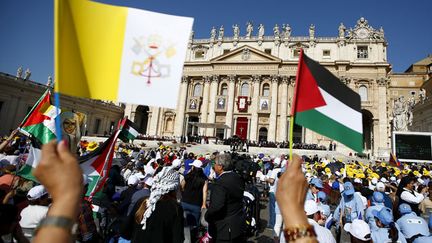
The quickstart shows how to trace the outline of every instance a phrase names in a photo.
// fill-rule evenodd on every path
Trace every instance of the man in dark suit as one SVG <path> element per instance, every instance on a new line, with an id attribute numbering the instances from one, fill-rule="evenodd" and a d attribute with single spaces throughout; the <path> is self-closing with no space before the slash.
<path id="1" fill-rule="evenodd" d="M 242 178 L 232 170 L 234 169 L 230 154 L 222 154 L 215 157 L 215 161 L 214 170 L 219 177 L 211 188 L 210 206 L 208 208 L 205 218 L 209 224 L 209 233 L 215 242 L 246 242 L 245 231 L 246 227 L 246 223 L 243 211 L 243 195 L 245 186 Z"/>

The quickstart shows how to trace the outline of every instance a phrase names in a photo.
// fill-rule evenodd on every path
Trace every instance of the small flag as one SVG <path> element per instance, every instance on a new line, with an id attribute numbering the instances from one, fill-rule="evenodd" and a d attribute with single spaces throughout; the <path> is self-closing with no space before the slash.
<path id="1" fill-rule="evenodd" d="M 390 153 L 389 164 L 390 165 L 396 167 L 401 167 L 401 163 L 400 162 L 397 158 L 395 154 Z"/>
<path id="2" fill-rule="evenodd" d="M 69 95 L 88 98 L 171 108 L 175 108 L 188 42 L 192 27 L 193 19 L 184 17 L 163 14 L 137 9 L 116 6 L 85 0 L 75 0 L 71 1 L 55 0 L 55 91 Z M 160 96 L 163 92 L 164 98 Z"/>
<path id="3" fill-rule="evenodd" d="M 51 105 L 51 93 L 49 88 L 36 103 L 24 119 L 20 125 L 20 129 L 24 134 L 33 136 L 37 139 L 43 144 L 47 143 L 56 137 L 55 118 L 60 111 L 57 107 Z"/>
<path id="4" fill-rule="evenodd" d="M 119 136 L 119 140 L 120 138 L 123 142 L 128 143 L 131 139 L 131 141 L 135 140 L 135 139 L 139 134 L 137 127 L 133 122 L 126 118 L 125 118 L 121 120 L 120 126 L 121 132 Z"/>
<path id="5" fill-rule="evenodd" d="M 118 137 L 121 131 L 117 129 L 106 141 L 92 152 L 86 155 L 79 158 L 80 166 L 84 174 L 88 176 L 89 182 L 88 190 L 85 195 L 91 198 L 97 192 L 101 190 L 104 184 L 108 178 L 109 172 L 111 168 L 114 154 L 114 148 Z"/>
<path id="6" fill-rule="evenodd" d="M 291 115 L 294 115 L 294 122 L 297 124 L 342 143 L 348 147 L 358 152 L 362 152 L 363 148 L 363 138 L 361 105 L 360 96 L 344 84 L 328 70 L 308 57 L 301 51 L 298 67 L 298 71 Z"/>
<path id="7" fill-rule="evenodd" d="M 35 139 L 31 137 L 31 146 L 28 153 L 26 162 L 25 163 L 20 169 L 17 173 L 17 175 L 28 180 L 30 180 L 39 183 L 37 179 L 35 178 L 33 174 L 33 170 L 35 169 L 39 162 L 41 158 L 41 146 L 39 142 L 35 141 Z"/>

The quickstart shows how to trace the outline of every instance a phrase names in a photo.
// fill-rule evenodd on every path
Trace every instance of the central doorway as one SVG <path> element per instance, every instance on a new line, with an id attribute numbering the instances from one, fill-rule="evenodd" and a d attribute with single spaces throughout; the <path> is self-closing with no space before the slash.
<path id="1" fill-rule="evenodd" d="M 236 128 L 236 132 L 235 134 L 239 137 L 244 140 L 247 139 L 248 124 L 248 120 L 247 117 L 238 117 L 237 120 Z"/>

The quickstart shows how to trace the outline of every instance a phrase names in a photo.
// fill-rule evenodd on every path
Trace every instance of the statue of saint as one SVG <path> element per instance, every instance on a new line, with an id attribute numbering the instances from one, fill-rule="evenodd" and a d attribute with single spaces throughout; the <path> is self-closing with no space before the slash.
<path id="1" fill-rule="evenodd" d="M 409 117 L 406 115 L 408 115 L 407 110 L 408 112 L 407 105 L 404 101 L 404 97 L 400 96 L 397 100 L 396 98 L 393 105 L 393 130 L 396 131 L 407 131 L 407 124 Z"/>
<path id="2" fill-rule="evenodd" d="M 408 100 L 407 104 L 408 120 L 407 119 L 408 126 L 411 126 L 412 125 L 413 117 L 413 110 L 416 103 L 415 100 L 414 96 L 412 95 Z"/>
<path id="3" fill-rule="evenodd" d="M 258 28 L 258 36 L 259 38 L 263 38 L 265 31 L 264 33 L 265 29 L 264 31 L 264 25 L 262 24 L 260 24 Z"/>
<path id="4" fill-rule="evenodd" d="M 240 34 L 240 30 L 238 24 L 236 24 L 231 27 L 233 27 L 234 39 L 238 39 Z"/>
<path id="5" fill-rule="evenodd" d="M 213 26 L 210 33 L 210 39 L 213 40 L 216 38 L 216 28 Z"/>
<path id="6" fill-rule="evenodd" d="M 30 78 L 31 74 L 31 72 L 29 68 L 27 68 L 25 72 L 24 79 L 24 80 L 28 80 Z"/>
<path id="7" fill-rule="evenodd" d="M 253 31 L 253 26 L 251 22 L 247 22 L 246 33 L 246 38 L 249 39 L 250 39 Z"/>
<path id="8" fill-rule="evenodd" d="M 16 77 L 18 78 L 22 78 L 23 69 L 21 65 L 17 70 L 17 73 Z"/>
<path id="9" fill-rule="evenodd" d="M 315 39 L 315 27 L 312 23 L 309 28 L 309 35 L 310 39 Z"/>
<path id="10" fill-rule="evenodd" d="M 224 35 L 224 28 L 222 24 L 221 27 L 219 29 L 218 39 L 221 39 L 219 40 L 223 39 Z"/>
<path id="11" fill-rule="evenodd" d="M 289 39 L 291 35 L 291 28 L 289 24 L 283 24 L 282 28 L 283 30 L 284 39 Z"/>
<path id="12" fill-rule="evenodd" d="M 345 37 L 345 34 L 346 28 L 343 23 L 340 23 L 340 25 L 338 29 L 339 31 L 339 38 L 341 38 L 341 39 Z"/>
<path id="13" fill-rule="evenodd" d="M 427 97 L 426 96 L 426 91 L 423 87 L 421 90 L 420 88 L 419 95 L 419 99 L 422 104 L 424 103 Z"/>
<path id="14" fill-rule="evenodd" d="M 276 24 L 273 29 L 274 33 L 274 37 L 277 38 L 281 37 L 280 36 L 280 33 L 279 26 Z"/>
<path id="15" fill-rule="evenodd" d="M 47 84 L 46 85 L 50 87 L 52 86 L 52 77 L 50 76 L 48 76 Z"/>
<path id="16" fill-rule="evenodd" d="M 194 38 L 194 31 L 192 30 L 190 35 L 189 38 L 189 42 L 192 42 Z"/>

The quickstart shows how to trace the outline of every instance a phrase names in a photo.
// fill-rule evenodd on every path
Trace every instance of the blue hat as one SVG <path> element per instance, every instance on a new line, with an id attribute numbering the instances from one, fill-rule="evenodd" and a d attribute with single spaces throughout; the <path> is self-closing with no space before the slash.
<path id="1" fill-rule="evenodd" d="M 339 190 L 340 189 L 339 184 L 339 182 L 338 181 L 334 181 L 332 184 L 332 189 L 335 190 Z"/>
<path id="2" fill-rule="evenodd" d="M 321 191 L 320 190 L 317 194 L 317 198 L 322 202 L 325 202 L 327 198 L 327 196 L 325 192 Z"/>
<path id="3" fill-rule="evenodd" d="M 379 219 L 385 226 L 387 226 L 391 223 L 394 222 L 392 212 L 390 208 L 385 207 L 380 210 L 381 211 L 375 210 L 373 210 L 372 213 L 374 217 Z"/>
<path id="4" fill-rule="evenodd" d="M 373 195 L 372 200 L 373 198 L 373 202 L 378 203 L 383 203 L 384 199 L 384 197 L 382 193 L 380 192 L 374 192 Z"/>
<path id="5" fill-rule="evenodd" d="M 347 196 L 352 195 L 355 193 L 354 187 L 352 183 L 350 182 L 346 182 L 343 184 L 344 188 L 343 194 Z"/>
<path id="6" fill-rule="evenodd" d="M 411 213 L 412 211 L 411 207 L 409 207 L 411 206 L 405 203 L 404 203 L 400 205 L 399 206 L 399 210 L 400 214 L 404 215 L 405 214 Z"/>
<path id="7" fill-rule="evenodd" d="M 310 184 L 315 186 L 316 187 L 320 189 L 324 188 L 323 187 L 322 181 L 318 178 L 313 178 L 310 183 Z"/>

